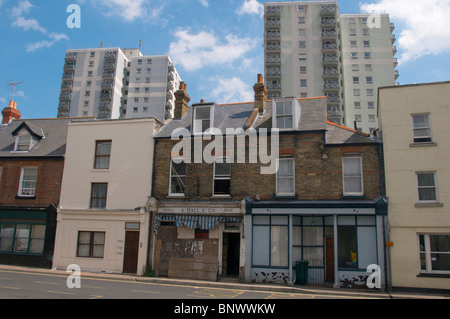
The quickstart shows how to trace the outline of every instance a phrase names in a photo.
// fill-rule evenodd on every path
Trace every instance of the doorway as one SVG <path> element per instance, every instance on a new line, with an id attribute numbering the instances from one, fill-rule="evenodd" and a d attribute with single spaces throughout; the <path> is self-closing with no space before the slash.
<path id="1" fill-rule="evenodd" d="M 334 256 L 334 238 L 330 237 L 326 237 L 325 240 L 325 264 L 326 262 L 325 269 L 325 281 L 328 282 L 334 282 L 335 280 L 334 275 L 335 277 Z"/>
<path id="2" fill-rule="evenodd" d="M 125 242 L 124 254 L 123 269 L 123 273 L 137 274 L 138 257 L 139 245 L 139 237 L 140 231 L 126 231 Z"/>
<path id="3" fill-rule="evenodd" d="M 231 233 L 223 232 L 223 248 L 222 252 L 223 256 L 222 261 L 222 276 L 227 277 L 239 277 L 239 268 L 240 246 L 240 233 Z"/>

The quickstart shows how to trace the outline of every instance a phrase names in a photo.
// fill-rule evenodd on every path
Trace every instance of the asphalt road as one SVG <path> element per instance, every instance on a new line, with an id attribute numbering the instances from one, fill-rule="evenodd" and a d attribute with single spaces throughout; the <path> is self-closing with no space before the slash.
<path id="1" fill-rule="evenodd" d="M 66 274 L 52 274 L 29 271 L 15 270 L 0 270 L 0 299 L 168 299 L 172 300 L 233 299 L 273 300 L 278 299 L 332 299 L 355 298 L 350 296 L 323 294 L 293 293 L 262 291 L 208 287 L 198 287 L 173 284 L 157 283 L 109 278 L 104 278 L 81 276 L 79 283 L 80 288 L 69 288 L 67 282 L 74 284 L 78 283 L 74 278 L 69 278 L 70 273 Z"/>

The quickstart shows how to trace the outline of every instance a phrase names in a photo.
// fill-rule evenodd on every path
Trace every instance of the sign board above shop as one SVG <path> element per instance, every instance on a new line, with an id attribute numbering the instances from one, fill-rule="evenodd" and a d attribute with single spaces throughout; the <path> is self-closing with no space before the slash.
<path id="1" fill-rule="evenodd" d="M 236 207 L 193 207 L 175 207 L 158 207 L 158 213 L 175 214 L 192 214 L 201 215 L 216 214 L 237 215 L 241 215 L 241 209 Z"/>
<path id="2" fill-rule="evenodd" d="M 252 208 L 252 214 L 272 214 L 291 215 L 289 214 L 298 215 L 375 215 L 375 208 Z"/>

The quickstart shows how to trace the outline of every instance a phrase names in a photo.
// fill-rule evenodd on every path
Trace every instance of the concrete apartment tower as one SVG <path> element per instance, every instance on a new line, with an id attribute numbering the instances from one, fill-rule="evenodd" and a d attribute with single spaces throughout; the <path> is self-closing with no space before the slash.
<path id="1" fill-rule="evenodd" d="M 58 117 L 74 117 L 95 116 L 104 119 L 155 117 L 162 122 L 173 117 L 175 97 L 174 92 L 178 87 L 181 79 L 172 62 L 168 56 L 144 56 L 139 49 L 101 48 L 87 49 L 67 50 L 65 59 L 58 112 Z"/>
<path id="2" fill-rule="evenodd" d="M 266 84 L 268 91 L 268 99 L 280 97 L 296 96 L 300 98 L 320 96 L 327 96 L 327 108 L 328 120 L 338 124 L 343 124 L 353 128 L 356 123 L 357 129 L 368 133 L 370 129 L 377 128 L 376 113 L 374 106 L 376 102 L 376 91 L 378 86 L 395 85 L 396 76 L 393 41 L 395 37 L 391 34 L 394 25 L 389 22 L 389 15 L 378 15 L 374 24 L 368 14 L 340 15 L 337 0 L 331 1 L 310 1 L 266 2 L 264 6 L 265 31 L 264 35 Z M 357 99 L 358 91 L 353 90 L 359 90 L 359 98 L 364 94 L 364 99 Z"/>

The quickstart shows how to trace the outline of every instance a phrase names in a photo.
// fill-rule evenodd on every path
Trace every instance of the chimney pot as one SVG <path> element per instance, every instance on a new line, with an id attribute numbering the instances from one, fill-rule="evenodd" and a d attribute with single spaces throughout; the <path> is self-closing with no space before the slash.
<path id="1" fill-rule="evenodd" d="M 21 118 L 21 114 L 19 110 L 17 108 L 17 102 L 11 101 L 10 100 L 9 107 L 5 107 L 2 111 L 3 118 L 2 120 L 2 124 L 7 124 L 13 119 L 19 119 Z"/>
<path id="2" fill-rule="evenodd" d="M 263 83 L 263 75 L 262 74 L 258 74 L 257 77 L 257 83 Z"/>
<path id="3" fill-rule="evenodd" d="M 205 103 L 205 101 L 206 100 L 202 99 L 201 98 L 200 103 Z"/>

